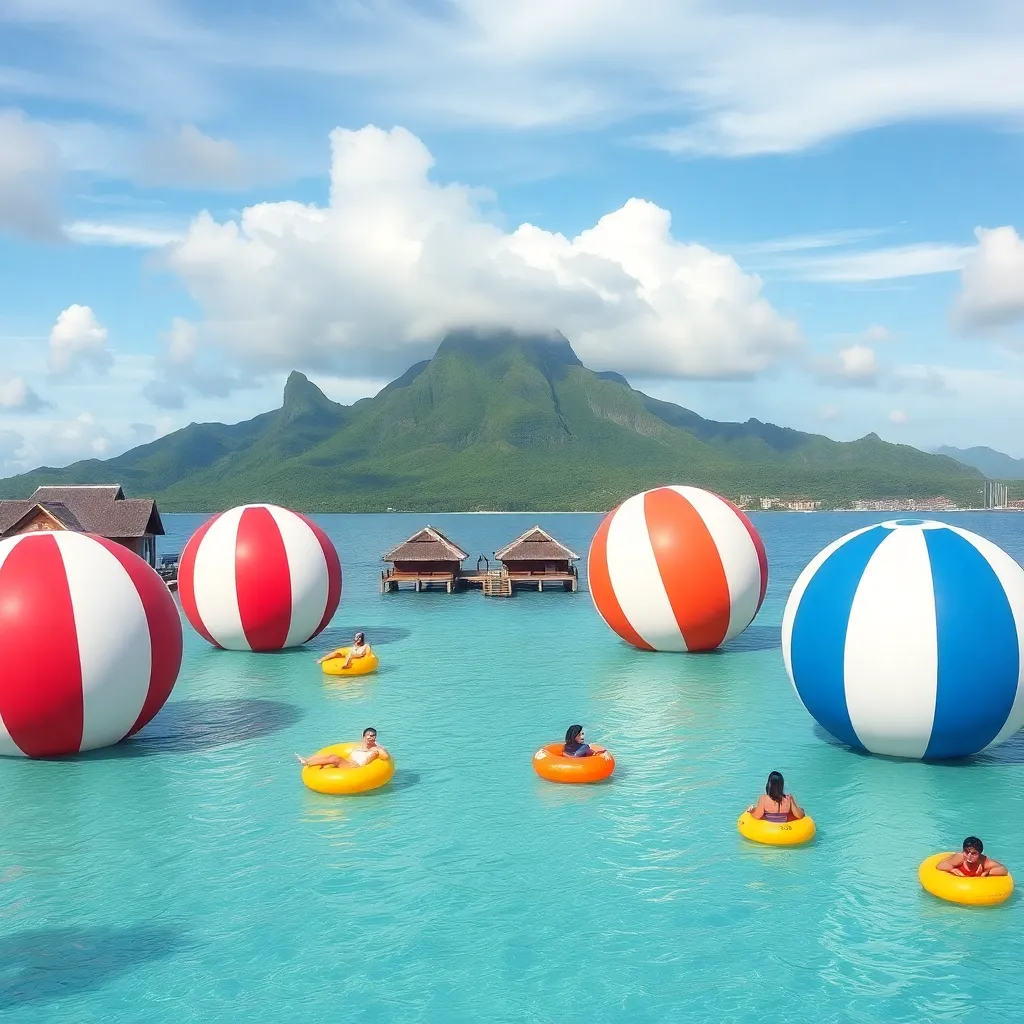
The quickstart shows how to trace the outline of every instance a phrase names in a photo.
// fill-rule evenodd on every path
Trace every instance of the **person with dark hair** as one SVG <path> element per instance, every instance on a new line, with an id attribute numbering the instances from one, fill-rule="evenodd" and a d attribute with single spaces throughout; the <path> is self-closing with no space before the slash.
<path id="1" fill-rule="evenodd" d="M 362 732 L 362 745 L 351 750 L 348 759 L 335 754 L 314 756 L 305 759 L 296 753 L 295 756 L 303 767 L 332 767 L 336 768 L 349 767 L 360 767 L 378 759 L 387 760 L 390 756 L 389 752 L 384 748 L 378 745 L 376 741 L 377 734 L 375 728 L 369 727 Z"/>
<path id="2" fill-rule="evenodd" d="M 348 648 L 339 648 L 317 659 L 317 664 L 321 664 L 325 661 L 341 657 L 345 658 L 344 664 L 339 667 L 343 670 L 348 669 L 354 660 L 360 659 L 369 655 L 371 650 L 365 639 L 365 634 L 361 630 L 355 634 L 353 644 Z"/>
<path id="3" fill-rule="evenodd" d="M 963 841 L 961 853 L 954 853 L 938 862 L 935 866 L 939 870 L 963 877 L 981 877 L 1004 876 L 1009 873 L 1005 866 L 983 854 L 983 843 L 978 837 L 970 836 Z"/>
<path id="4" fill-rule="evenodd" d="M 803 818 L 805 813 L 792 795 L 785 792 L 784 777 L 777 771 L 771 771 L 767 781 L 764 795 L 760 796 L 756 804 L 748 808 L 748 813 L 754 818 L 776 823 L 782 823 Z"/>
<path id="5" fill-rule="evenodd" d="M 574 724 L 567 730 L 563 747 L 563 756 L 574 757 L 584 757 L 598 755 L 604 752 L 605 748 L 586 743 L 582 724 Z"/>

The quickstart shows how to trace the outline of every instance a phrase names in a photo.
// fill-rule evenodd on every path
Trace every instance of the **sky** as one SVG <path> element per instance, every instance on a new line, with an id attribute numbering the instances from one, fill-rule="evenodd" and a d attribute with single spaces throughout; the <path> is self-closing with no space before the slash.
<path id="1" fill-rule="evenodd" d="M 1011 0 L 867 0 L 857 5 L 826 0 L 356 0 L 5 0 L 0 6 L 0 476 L 89 457 L 106 458 L 194 421 L 234 422 L 278 406 L 287 372 L 300 369 L 338 402 L 368 396 L 432 351 L 447 328 L 473 325 L 562 332 L 591 369 L 620 371 L 637 388 L 719 420 L 761 419 L 847 441 L 869 433 L 922 448 L 984 445 L 1024 458 L 1024 6 Z"/>

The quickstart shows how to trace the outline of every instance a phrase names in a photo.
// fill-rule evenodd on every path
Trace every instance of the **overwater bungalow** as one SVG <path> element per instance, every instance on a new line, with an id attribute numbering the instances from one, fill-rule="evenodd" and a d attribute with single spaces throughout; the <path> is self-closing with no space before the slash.
<path id="1" fill-rule="evenodd" d="M 392 563 L 392 567 L 381 572 L 380 593 L 401 589 L 401 584 L 409 584 L 418 592 L 423 590 L 443 587 L 447 593 L 453 593 L 459 581 L 462 563 L 469 555 L 432 526 L 427 526 L 384 554 L 381 560 Z"/>
<path id="2" fill-rule="evenodd" d="M 121 544 L 141 557 L 152 566 L 156 566 L 156 537 L 164 535 L 165 531 L 155 502 L 151 499 L 127 499 L 118 484 L 102 486 L 41 486 L 26 500 L 0 500 L 0 539 L 31 532 L 68 530 L 92 533 Z"/>
<path id="3" fill-rule="evenodd" d="M 575 592 L 578 588 L 578 575 L 575 563 L 580 557 L 539 526 L 535 526 L 495 553 L 495 560 L 500 563 L 502 573 L 508 578 L 510 590 L 519 587 L 535 587 L 540 591 L 547 587 L 559 586 L 565 590 Z"/>

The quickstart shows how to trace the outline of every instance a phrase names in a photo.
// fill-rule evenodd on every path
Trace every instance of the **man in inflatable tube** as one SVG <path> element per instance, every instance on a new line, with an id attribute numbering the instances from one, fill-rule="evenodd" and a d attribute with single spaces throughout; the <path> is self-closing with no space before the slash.
<path id="1" fill-rule="evenodd" d="M 976 837 L 971 836 L 965 839 L 962 846 L 963 852 L 951 855 L 936 863 L 937 870 L 947 872 L 960 877 L 982 877 L 1005 876 L 1009 873 L 1007 868 L 997 861 L 983 855 L 983 842 Z"/>

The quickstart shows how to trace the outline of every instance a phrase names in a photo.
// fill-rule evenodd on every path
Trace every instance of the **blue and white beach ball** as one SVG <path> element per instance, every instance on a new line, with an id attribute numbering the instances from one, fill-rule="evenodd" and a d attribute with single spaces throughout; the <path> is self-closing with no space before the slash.
<path id="1" fill-rule="evenodd" d="M 902 518 L 852 532 L 822 550 L 801 573 L 789 597 L 783 619 L 783 651 L 787 670 L 804 707 L 826 731 L 849 746 L 878 754 L 917 759 L 941 759 L 967 756 L 1005 741 L 1024 726 L 1024 686 L 1022 682 L 1022 650 L 1024 646 L 1024 569 L 996 545 L 966 530 L 936 522 Z"/>

